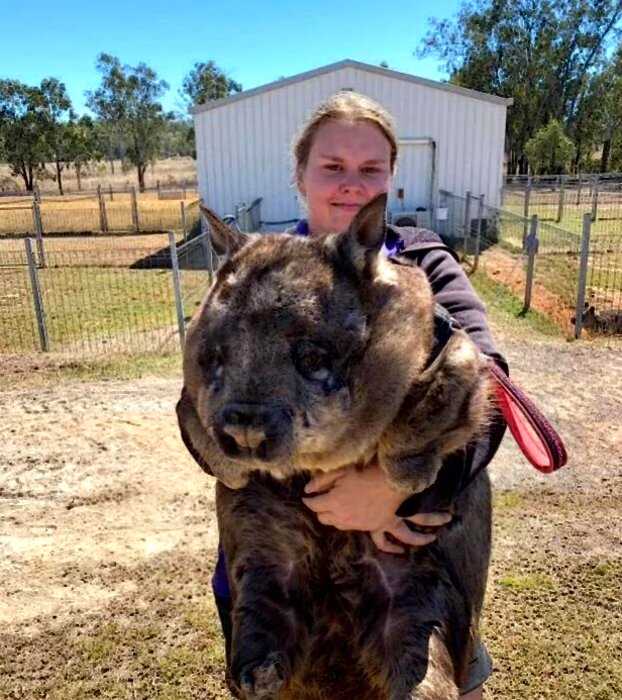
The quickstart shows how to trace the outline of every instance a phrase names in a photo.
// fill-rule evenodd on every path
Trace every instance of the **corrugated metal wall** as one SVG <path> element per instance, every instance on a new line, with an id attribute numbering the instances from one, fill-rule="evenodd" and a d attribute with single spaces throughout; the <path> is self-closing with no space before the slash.
<path id="1" fill-rule="evenodd" d="M 399 138 L 432 137 L 437 145 L 436 189 L 446 189 L 462 196 L 468 189 L 475 194 L 484 193 L 489 204 L 498 206 L 502 179 L 506 106 L 351 67 L 339 69 L 195 114 L 200 192 L 205 201 L 220 214 L 232 213 L 236 204 L 262 196 L 262 219 L 267 220 L 291 219 L 299 215 L 297 193 L 292 183 L 291 142 L 298 128 L 319 102 L 340 89 L 350 88 L 376 99 L 396 117 Z M 420 178 L 427 178 L 429 173 L 423 160 Z"/>

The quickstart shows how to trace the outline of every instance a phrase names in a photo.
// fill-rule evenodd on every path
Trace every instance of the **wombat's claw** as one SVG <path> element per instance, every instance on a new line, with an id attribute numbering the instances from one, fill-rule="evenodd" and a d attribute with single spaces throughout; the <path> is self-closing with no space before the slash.
<path id="1" fill-rule="evenodd" d="M 240 685 L 245 700 L 271 700 L 277 696 L 285 681 L 287 662 L 283 654 L 279 652 L 272 652 L 258 665 L 252 663 L 247 665 L 240 674 Z"/>

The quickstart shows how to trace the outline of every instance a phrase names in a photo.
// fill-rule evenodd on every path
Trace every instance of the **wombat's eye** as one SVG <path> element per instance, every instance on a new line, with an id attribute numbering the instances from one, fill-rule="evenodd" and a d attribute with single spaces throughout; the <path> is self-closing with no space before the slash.
<path id="1" fill-rule="evenodd" d="M 214 384 L 214 388 L 218 389 L 221 384 L 225 361 L 225 355 L 224 351 L 221 347 L 217 346 L 204 351 L 199 354 L 198 362 L 209 381 Z"/>
<path id="2" fill-rule="evenodd" d="M 295 345 L 293 352 L 294 360 L 297 369 L 305 378 L 316 381 L 324 381 L 330 376 L 332 365 L 331 359 L 329 353 L 324 349 L 315 344 L 308 341 L 301 341 Z"/>

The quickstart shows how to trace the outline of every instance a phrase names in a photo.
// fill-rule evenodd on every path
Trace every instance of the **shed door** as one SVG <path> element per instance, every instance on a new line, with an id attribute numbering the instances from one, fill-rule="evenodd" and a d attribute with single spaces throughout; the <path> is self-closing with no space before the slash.
<path id="1" fill-rule="evenodd" d="M 434 149 L 431 139 L 422 138 L 420 139 L 402 139 L 398 140 L 399 148 L 399 157 L 397 171 L 393 181 L 393 187 L 389 200 L 389 209 L 393 212 L 399 212 L 400 210 L 413 211 L 418 207 L 430 208 L 432 198 L 433 176 L 433 161 Z M 405 196 L 402 201 L 398 197 L 398 191 L 401 187 Z"/>

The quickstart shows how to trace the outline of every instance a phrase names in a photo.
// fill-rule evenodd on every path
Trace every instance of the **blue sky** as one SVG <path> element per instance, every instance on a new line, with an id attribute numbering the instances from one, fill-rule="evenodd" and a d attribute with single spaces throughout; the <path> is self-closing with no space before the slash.
<path id="1" fill-rule="evenodd" d="M 459 0 L 411 1 L 390 4 L 381 0 L 317 0 L 313 3 L 230 1 L 219 2 L 191 0 L 176 3 L 169 0 L 106 0 L 99 2 L 84 0 L 29 0 L 23 3 L 0 0 L 0 78 L 13 78 L 29 84 L 38 84 L 43 77 L 52 76 L 64 81 L 78 113 L 84 111 L 84 91 L 100 84 L 95 62 L 98 53 L 104 51 L 117 56 L 122 63 L 134 65 L 143 60 L 171 85 L 162 102 L 167 109 L 179 109 L 181 105 L 177 92 L 184 76 L 196 61 L 213 60 L 247 89 L 347 58 L 375 64 L 385 59 L 391 68 L 433 79 L 447 78 L 434 59 L 420 60 L 412 56 L 427 28 L 427 17 L 451 17 L 460 5 Z"/>

